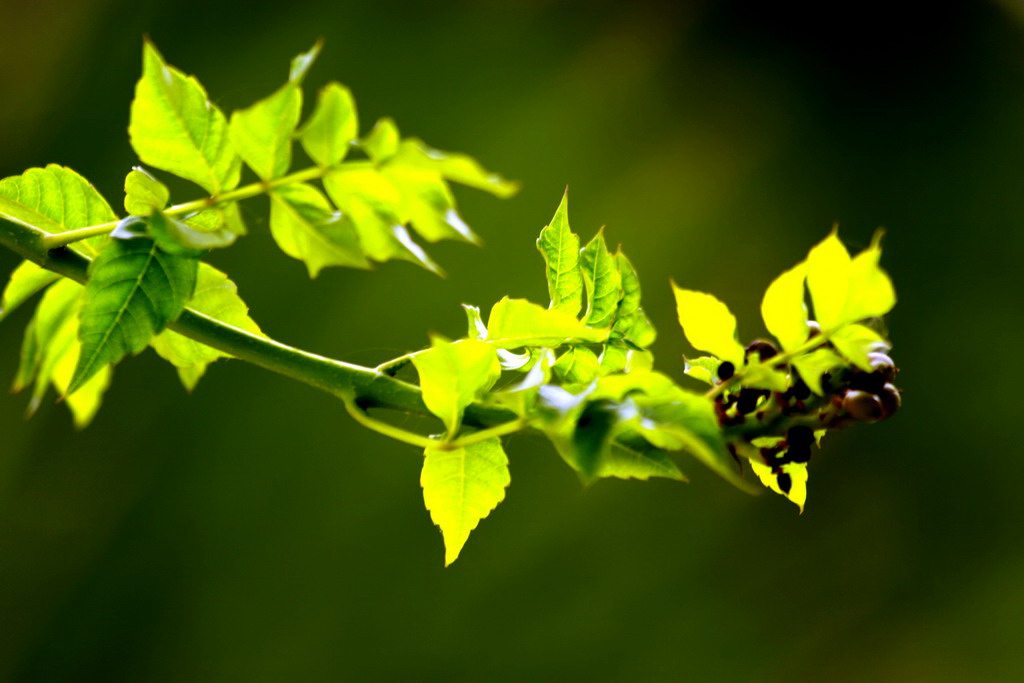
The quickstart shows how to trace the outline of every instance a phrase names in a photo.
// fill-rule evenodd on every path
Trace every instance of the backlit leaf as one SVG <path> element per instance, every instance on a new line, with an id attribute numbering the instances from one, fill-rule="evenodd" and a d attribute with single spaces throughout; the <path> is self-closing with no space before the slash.
<path id="1" fill-rule="evenodd" d="M 458 215 L 451 191 L 439 173 L 389 162 L 382 166 L 381 172 L 397 190 L 400 197 L 400 219 L 402 223 L 411 222 L 417 233 L 431 243 L 446 239 L 459 239 L 478 244 L 479 239 Z"/>
<path id="2" fill-rule="evenodd" d="M 198 262 L 194 259 L 167 254 L 159 250 L 155 242 L 146 238 L 114 239 L 91 265 L 81 313 L 79 335 L 82 345 L 82 351 L 69 391 L 74 391 L 104 367 L 115 363 L 129 353 L 135 354 L 144 349 L 151 339 L 178 316 L 193 293 L 196 281 Z"/>
<path id="3" fill-rule="evenodd" d="M 879 266 L 879 260 L 881 255 L 880 242 L 882 234 L 878 232 L 874 237 L 870 246 L 853 258 L 850 269 L 850 293 L 845 312 L 846 322 L 854 322 L 887 314 L 896 304 L 896 295 L 889 276 Z"/>
<path id="4" fill-rule="evenodd" d="M 562 380 L 569 384 L 587 384 L 594 380 L 601 372 L 601 366 L 597 357 L 593 352 L 585 347 L 573 347 L 562 354 L 552 368 L 553 372 Z"/>
<path id="5" fill-rule="evenodd" d="M 409 138 L 402 141 L 394 161 L 399 161 L 403 164 L 437 172 L 447 180 L 487 192 L 500 198 L 507 198 L 515 194 L 519 188 L 518 183 L 506 180 L 502 176 L 488 171 L 472 158 L 464 154 L 441 151 L 428 146 L 417 138 Z"/>
<path id="6" fill-rule="evenodd" d="M 716 384 L 718 379 L 718 369 L 722 361 L 715 357 L 700 357 L 696 358 L 684 358 L 684 373 L 693 378 L 712 386 Z"/>
<path id="7" fill-rule="evenodd" d="M 688 481 L 674 461 L 664 451 L 652 448 L 644 451 L 636 450 L 618 442 L 613 442 L 598 467 L 595 477 L 613 477 L 623 479 L 647 480 L 651 478 L 664 478 L 680 481 Z"/>
<path id="8" fill-rule="evenodd" d="M 204 314 L 218 321 L 257 335 L 262 334 L 261 330 L 248 314 L 248 308 L 238 294 L 237 287 L 224 273 L 205 263 L 200 263 L 195 289 L 187 304 L 189 308 Z M 191 391 L 204 373 L 208 365 L 218 359 L 228 357 L 225 353 L 170 330 L 165 330 L 152 339 L 150 343 L 158 354 L 178 368 L 180 378 L 187 389 Z"/>
<path id="9" fill-rule="evenodd" d="M 831 336 L 830 340 L 839 352 L 843 356 L 858 367 L 866 371 L 872 370 L 868 354 L 873 351 L 886 351 L 889 347 L 886 341 L 875 331 L 863 325 L 857 324 L 851 324 L 842 328 Z"/>
<path id="10" fill-rule="evenodd" d="M 545 261 L 547 282 L 552 308 L 559 309 L 573 316 L 578 315 L 582 306 L 584 286 L 582 273 L 579 266 L 580 250 L 580 241 L 578 236 L 571 231 L 568 219 L 568 193 L 566 192 L 549 225 L 543 228 L 537 241 L 537 246 Z"/>
<path id="11" fill-rule="evenodd" d="M 12 273 L 0 300 L 0 322 L 4 319 L 22 304 L 40 291 L 61 278 L 58 274 L 44 269 L 30 261 L 23 261 Z"/>
<path id="12" fill-rule="evenodd" d="M 776 493 L 785 497 L 798 506 L 802 514 L 806 502 L 808 471 L 805 463 L 787 463 L 779 467 L 779 474 L 774 473 L 773 468 L 754 459 L 750 459 L 751 468 L 764 485 Z"/>
<path id="13" fill-rule="evenodd" d="M 161 250 L 165 253 L 197 257 L 204 251 L 229 246 L 237 240 L 237 234 L 226 228 L 210 230 L 201 230 L 186 222 L 158 211 L 154 211 L 146 220 L 150 234 Z"/>
<path id="14" fill-rule="evenodd" d="M 809 330 L 807 323 L 807 309 L 804 300 L 804 284 L 806 277 L 806 265 L 801 263 L 776 278 L 767 288 L 761 304 L 761 313 L 767 329 L 779 342 L 784 350 L 791 351 L 803 344 L 808 338 Z"/>
<path id="15" fill-rule="evenodd" d="M 807 260 L 807 283 L 814 308 L 815 318 L 826 332 L 833 331 L 846 322 L 845 313 L 850 289 L 851 259 L 845 247 L 839 239 L 835 230 L 828 237 L 810 250 Z"/>
<path id="16" fill-rule="evenodd" d="M 744 349 L 736 339 L 736 320 L 725 304 L 710 294 L 697 291 L 680 288 L 673 283 L 678 318 L 687 339 L 694 348 L 714 354 L 721 359 L 730 361 L 737 367 L 742 367 L 744 360 Z"/>
<path id="17" fill-rule="evenodd" d="M 288 82 L 273 94 L 245 109 L 234 112 L 231 117 L 229 127 L 231 141 L 235 149 L 245 162 L 261 179 L 268 180 L 285 175 L 291 166 L 292 150 L 292 140 L 301 115 L 302 99 L 301 83 L 320 51 L 319 43 L 309 51 L 300 55 L 293 60 Z"/>
<path id="18" fill-rule="evenodd" d="M 355 103 L 349 89 L 333 81 L 321 90 L 313 114 L 300 133 L 303 147 L 312 160 L 320 167 L 330 167 L 339 164 L 345 157 L 352 143 L 358 137 L 358 119 Z"/>
<path id="19" fill-rule="evenodd" d="M 471 532 L 505 498 L 505 490 L 510 483 L 508 461 L 499 439 L 495 438 L 462 448 L 451 450 L 427 448 L 420 480 L 424 495 L 424 502 L 433 522 L 441 529 L 445 545 L 445 566 L 449 565 L 457 559 Z"/>
<path id="20" fill-rule="evenodd" d="M 451 342 L 435 336 L 430 349 L 415 356 L 412 361 L 419 375 L 423 400 L 429 410 L 444 423 L 449 435 L 453 435 L 458 431 L 464 410 L 483 391 L 490 388 L 499 376 L 501 371 L 495 349 L 484 342 L 473 340 Z"/>
<path id="21" fill-rule="evenodd" d="M 622 294 L 622 280 L 615 257 L 608 250 L 604 238 L 602 229 L 586 246 L 581 253 L 581 265 L 588 301 L 588 309 L 585 321 L 589 327 L 606 327 L 612 325 Z"/>
<path id="22" fill-rule="evenodd" d="M 590 329 L 585 326 L 572 315 L 556 309 L 547 309 L 523 299 L 512 299 L 505 297 L 492 307 L 488 321 L 488 342 L 506 348 L 513 348 L 527 346 L 541 346 L 556 347 L 568 341 L 587 342 L 600 342 L 607 338 L 607 331 Z"/>
<path id="23" fill-rule="evenodd" d="M 400 139 L 400 134 L 395 122 L 390 118 L 386 117 L 378 120 L 372 129 L 360 142 L 360 146 L 373 161 L 379 163 L 387 160 L 398 152 Z"/>
<path id="24" fill-rule="evenodd" d="M 829 349 L 818 349 L 796 357 L 791 362 L 799 372 L 802 379 L 815 394 L 822 395 L 821 375 L 843 364 L 842 358 Z"/>
<path id="25" fill-rule="evenodd" d="M 169 189 L 140 167 L 135 167 L 126 176 L 124 186 L 125 195 L 124 206 L 129 214 L 135 216 L 148 216 L 155 211 L 165 208 L 169 200 L 170 194 Z"/>
<path id="26" fill-rule="evenodd" d="M 131 109 L 129 132 L 133 148 L 144 163 L 195 182 L 212 194 L 234 188 L 240 178 L 240 162 L 229 141 L 228 126 L 223 114 L 208 98 L 204 89 L 197 80 L 168 65 L 153 44 L 147 41 L 144 47 L 142 76 L 137 85 Z"/>
<path id="27" fill-rule="evenodd" d="M 275 189 L 271 194 L 270 228 L 275 241 L 285 253 L 306 263 L 310 277 L 315 278 L 322 268 L 334 265 L 368 269 L 369 263 L 363 254 L 358 235 L 352 222 L 335 210 L 319 190 L 308 184 L 296 184 Z"/>

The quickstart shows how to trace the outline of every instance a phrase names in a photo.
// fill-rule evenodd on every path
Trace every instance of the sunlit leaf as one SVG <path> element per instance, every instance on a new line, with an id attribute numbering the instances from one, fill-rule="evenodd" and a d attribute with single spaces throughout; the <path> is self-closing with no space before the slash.
<path id="1" fill-rule="evenodd" d="M 312 160 L 321 167 L 330 167 L 339 164 L 345 157 L 352 143 L 358 137 L 358 119 L 355 103 L 349 89 L 333 81 L 321 90 L 313 114 L 300 133 L 303 147 Z"/>
<path id="2" fill-rule="evenodd" d="M 505 490 L 510 484 L 508 461 L 499 439 L 491 439 L 467 447 L 451 450 L 427 448 L 420 479 L 424 495 L 424 502 L 433 522 L 441 529 L 445 545 L 445 566 L 449 565 L 457 559 L 470 534 L 477 526 L 505 498 Z"/>
<path id="3" fill-rule="evenodd" d="M 716 384 L 718 379 L 718 369 L 722 361 L 715 357 L 700 357 L 696 358 L 684 358 L 684 373 L 693 378 L 712 386 Z"/>
<path id="4" fill-rule="evenodd" d="M 590 350 L 585 347 L 573 347 L 562 354 L 552 368 L 555 374 L 563 381 L 570 384 L 587 384 L 595 379 L 601 372 L 602 368 L 596 355 Z"/>
<path id="5" fill-rule="evenodd" d="M 352 222 L 335 210 L 319 190 L 308 184 L 296 184 L 276 189 L 271 195 L 270 227 L 272 235 L 281 249 L 290 256 L 305 262 L 311 277 L 315 278 L 322 268 L 333 265 L 360 268 L 368 268 L 370 264 L 363 254 L 358 235 Z"/>
<path id="6" fill-rule="evenodd" d="M 753 364 L 746 367 L 741 377 L 741 385 L 747 387 L 770 390 L 776 392 L 785 392 L 789 387 L 789 382 L 785 372 L 771 367 L 767 364 Z"/>
<path id="7" fill-rule="evenodd" d="M 23 261 L 12 273 L 0 300 L 0 322 L 8 316 L 30 298 L 60 278 L 58 274 L 44 269 L 29 261 Z"/>
<path id="8" fill-rule="evenodd" d="M 845 311 L 850 290 L 851 259 L 845 247 L 834 230 L 829 236 L 810 250 L 807 260 L 807 284 L 810 292 L 816 319 L 824 330 L 832 331 L 846 322 Z"/>
<path id="9" fill-rule="evenodd" d="M 402 222 L 411 222 L 417 233 L 431 243 L 446 239 L 459 239 L 478 244 L 479 239 L 457 214 L 454 197 L 440 174 L 436 172 L 403 165 L 392 161 L 382 165 L 381 172 L 398 191 L 400 198 L 400 216 Z"/>
<path id="10" fill-rule="evenodd" d="M 360 142 L 360 146 L 372 160 L 378 163 L 385 161 L 396 154 L 399 148 L 400 134 L 396 124 L 392 119 L 386 117 L 378 120 L 372 129 Z"/>
<path id="11" fill-rule="evenodd" d="M 132 104 L 129 131 L 133 148 L 144 163 L 195 182 L 213 194 L 236 187 L 240 176 L 240 162 L 229 141 L 228 126 L 223 114 L 208 98 L 206 92 L 197 80 L 168 65 L 152 43 L 147 41 L 144 47 L 142 76 L 136 87 L 135 98 Z"/>
<path id="12" fill-rule="evenodd" d="M 571 231 L 568 218 L 568 195 L 566 191 L 554 216 L 548 226 L 543 228 L 537 241 L 537 246 L 545 261 L 547 282 L 552 308 L 559 309 L 573 316 L 578 315 L 582 306 L 584 286 L 582 273 L 579 266 L 580 250 L 580 241 L 578 236 Z"/>
<path id="13" fill-rule="evenodd" d="M 804 283 L 806 279 L 806 265 L 801 263 L 779 276 L 770 284 L 765 293 L 761 305 L 761 313 L 767 329 L 779 342 L 783 349 L 790 351 L 796 349 L 806 341 L 809 333 L 807 322 L 807 309 L 804 299 Z"/>
<path id="14" fill-rule="evenodd" d="M 688 480 L 668 454 L 661 450 L 652 448 L 642 451 L 633 449 L 619 442 L 613 442 L 601 461 L 595 474 L 598 477 L 613 477 L 623 479 L 647 480 L 651 478 L 664 478 L 680 481 Z"/>
<path id="15" fill-rule="evenodd" d="M 148 216 L 154 212 L 165 208 L 169 200 L 170 194 L 168 188 L 147 172 L 140 167 L 135 167 L 126 176 L 124 186 L 125 195 L 124 206 L 128 213 L 135 216 Z"/>
<path id="16" fill-rule="evenodd" d="M 612 325 L 622 294 L 622 280 L 616 259 L 608 250 L 604 238 L 602 229 L 586 246 L 581 253 L 581 265 L 588 302 L 588 309 L 585 321 L 589 327 L 604 327 Z"/>
<path id="17" fill-rule="evenodd" d="M 234 112 L 231 117 L 229 127 L 231 141 L 235 149 L 245 162 L 261 179 L 268 180 L 285 175 L 291 166 L 292 142 L 301 113 L 302 99 L 301 83 L 321 49 L 319 42 L 309 51 L 298 56 L 293 60 L 288 82 L 273 94 L 245 109 Z"/>
<path id="18" fill-rule="evenodd" d="M 467 338 L 481 340 L 487 338 L 487 329 L 483 321 L 479 307 L 466 304 L 461 304 L 467 317 Z"/>
<path id="19" fill-rule="evenodd" d="M 195 289 L 186 306 L 218 321 L 254 334 L 262 334 L 256 323 L 250 318 L 247 307 L 238 294 L 236 285 L 224 273 L 205 263 L 200 263 Z M 230 357 L 220 351 L 170 330 L 165 330 L 149 341 L 158 354 L 178 368 L 180 378 L 187 389 L 191 390 L 204 373 L 208 365 L 219 358 Z"/>
<path id="20" fill-rule="evenodd" d="M 843 364 L 842 358 L 829 349 L 818 349 L 796 357 L 791 361 L 799 372 L 802 379 L 815 394 L 822 395 L 821 375 Z"/>
<path id="21" fill-rule="evenodd" d="M 488 320 L 488 342 L 507 348 L 514 348 L 524 346 L 541 346 L 556 347 L 570 340 L 581 342 L 600 342 L 607 338 L 607 331 L 591 329 L 585 326 L 572 315 L 556 309 L 547 309 L 523 299 L 512 299 L 505 297 L 492 307 Z"/>
<path id="22" fill-rule="evenodd" d="M 435 336 L 430 349 L 415 356 L 412 361 L 419 375 L 423 399 L 428 409 L 444 423 L 449 435 L 453 435 L 458 431 L 464 409 L 477 398 L 480 392 L 490 388 L 499 376 L 501 371 L 495 349 L 484 342 L 473 340 L 451 342 Z"/>
<path id="23" fill-rule="evenodd" d="M 198 262 L 194 259 L 167 254 L 159 250 L 155 242 L 146 238 L 113 239 L 91 265 L 80 318 L 79 336 L 82 343 L 82 351 L 69 391 L 73 392 L 104 367 L 115 363 L 129 353 L 137 353 L 144 349 L 151 339 L 178 316 L 193 292 L 195 286 Z"/>
<path id="24" fill-rule="evenodd" d="M 831 336 L 830 340 L 842 356 L 858 367 L 866 371 L 871 371 L 872 369 L 868 354 L 874 351 L 886 351 L 889 347 L 883 337 L 873 330 L 863 325 L 857 324 L 851 324 L 842 328 Z"/>
<path id="25" fill-rule="evenodd" d="M 738 367 L 743 366 L 744 356 L 744 348 L 736 339 L 736 320 L 725 304 L 710 294 L 697 291 L 680 288 L 673 283 L 678 318 L 687 339 L 694 348 L 711 353 L 723 360 L 728 360 Z"/>
<path id="26" fill-rule="evenodd" d="M 500 198 L 508 198 L 518 191 L 519 185 L 485 169 L 474 159 L 464 154 L 441 151 L 428 146 L 417 138 L 409 138 L 402 141 L 395 159 L 403 164 L 422 168 L 440 173 L 445 179 L 476 189 L 488 192 Z"/>
<path id="27" fill-rule="evenodd" d="M 802 514 L 806 500 L 808 472 L 806 464 L 802 463 L 787 463 L 779 467 L 778 475 L 774 472 L 773 468 L 754 459 L 750 459 L 751 468 L 764 485 L 776 493 L 785 497 L 798 506 Z"/>
<path id="28" fill-rule="evenodd" d="M 877 232 L 870 246 L 853 258 L 850 269 L 850 294 L 845 313 L 846 321 L 853 322 L 884 315 L 892 309 L 896 302 L 896 295 L 890 278 L 879 266 L 879 260 L 881 255 L 880 242 L 882 234 Z"/>
<path id="29" fill-rule="evenodd" d="M 226 228 L 210 230 L 201 230 L 186 222 L 156 210 L 146 219 L 149 235 L 154 239 L 161 250 L 169 254 L 198 257 L 203 251 L 230 246 L 237 238 L 236 234 Z"/>

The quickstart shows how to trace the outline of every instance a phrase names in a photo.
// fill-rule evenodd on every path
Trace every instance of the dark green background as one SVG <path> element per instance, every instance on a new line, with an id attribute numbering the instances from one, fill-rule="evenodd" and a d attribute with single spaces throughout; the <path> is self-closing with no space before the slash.
<path id="1" fill-rule="evenodd" d="M 289 58 L 323 35 L 328 44 L 307 85 L 338 78 L 354 89 L 364 124 L 385 113 L 437 147 L 467 151 L 525 185 L 511 201 L 460 191 L 463 212 L 486 240 L 486 249 L 443 243 L 432 250 L 451 275 L 444 281 L 402 262 L 369 273 L 331 269 L 311 284 L 302 265 L 275 251 L 259 200 L 248 205 L 251 235 L 210 260 L 231 273 L 264 330 L 286 342 L 369 365 L 425 344 L 428 332 L 461 333 L 461 301 L 487 306 L 505 293 L 543 301 L 547 291 L 533 241 L 569 183 L 573 226 L 587 237 L 601 226 L 637 263 L 660 338 L 655 347 L 660 367 L 678 378 L 685 345 L 674 319 L 668 280 L 717 293 L 738 313 L 746 339 L 762 333 L 756 310 L 765 285 L 839 221 L 844 239 L 859 249 L 879 224 L 888 228 L 884 261 L 901 297 L 890 323 L 906 408 L 891 422 L 834 435 L 813 464 L 806 514 L 776 496 L 747 497 L 687 460 L 693 483 L 603 481 L 586 492 L 544 441 L 527 435 L 509 439 L 513 484 L 506 502 L 481 525 L 454 566 L 443 570 L 441 537 L 421 505 L 417 452 L 356 427 L 332 398 L 238 362 L 218 362 L 190 397 L 153 353 L 123 362 L 95 425 L 76 434 L 65 408 L 48 402 L 31 422 L 21 420 L 27 398 L 0 394 L 0 680 L 205 681 L 332 681 L 1021 680 L 1024 676 L 1024 556 L 1020 486 L 1021 228 L 1024 224 L 1024 33 L 1013 3 L 950 2 L 903 14 L 888 3 L 851 4 L 810 15 L 767 3 L 650 4 L 469 1 L 418 6 L 392 2 L 249 3 L 0 1 L 0 176 L 52 161 L 74 167 L 118 206 L 123 175 L 135 161 L 125 130 L 143 33 L 150 33 L 170 62 L 198 76 L 225 109 L 247 105 L 282 82 Z M 0 378 L 13 378 L 26 310 L 0 326 Z M 0 253 L 4 273 L 17 262 Z"/>

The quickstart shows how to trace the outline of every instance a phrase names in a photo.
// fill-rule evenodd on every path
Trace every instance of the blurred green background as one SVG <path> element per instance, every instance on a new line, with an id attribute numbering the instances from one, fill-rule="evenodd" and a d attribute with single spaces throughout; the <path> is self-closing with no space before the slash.
<path id="1" fill-rule="evenodd" d="M 443 570 L 441 537 L 422 507 L 416 451 L 359 429 L 328 396 L 238 362 L 218 362 L 189 397 L 169 367 L 149 352 L 122 364 L 95 425 L 77 434 L 64 407 L 48 402 L 30 423 L 21 419 L 28 398 L 0 393 L 0 681 L 332 681 L 1023 680 L 1024 672 L 1024 545 L 1022 539 L 1019 340 L 1024 327 L 1019 256 L 1024 234 L 1024 33 L 1020 3 L 947 2 L 916 11 L 881 2 L 830 4 L 808 14 L 769 3 L 459 2 L 416 5 L 383 1 L 223 4 L 218 1 L 0 1 L 0 177 L 53 161 L 79 170 L 118 207 L 124 173 L 135 163 L 125 130 L 144 32 L 149 32 L 172 64 L 198 75 L 223 108 L 243 107 L 282 83 L 289 58 L 324 35 L 327 47 L 306 85 L 339 79 L 354 89 L 364 126 L 382 114 L 437 147 L 467 151 L 525 185 L 519 197 L 503 202 L 469 190 L 459 194 L 465 216 L 487 240 L 485 250 L 445 243 L 432 250 L 451 275 L 444 281 L 406 263 L 389 263 L 370 273 L 331 269 L 311 284 L 302 265 L 276 252 L 259 201 L 249 206 L 250 235 L 211 260 L 231 274 L 264 330 L 286 342 L 369 365 L 425 344 L 428 331 L 462 332 L 461 301 L 486 306 L 507 293 L 543 301 L 547 293 L 534 240 L 569 184 L 573 227 L 587 237 L 603 224 L 636 262 L 659 338 L 659 367 L 679 378 L 685 345 L 674 319 L 668 280 L 717 293 L 737 311 L 745 339 L 763 333 L 756 310 L 764 287 L 839 221 L 845 241 L 859 249 L 879 224 L 888 227 L 885 258 L 901 299 L 889 322 L 906 403 L 897 420 L 832 436 L 812 468 L 807 513 L 774 496 L 746 497 L 689 460 L 683 464 L 693 483 L 605 481 L 587 491 L 541 438 L 510 439 L 513 484 L 507 500 L 475 532 L 457 564 Z M 0 327 L 0 378 L 13 378 L 26 309 Z M 0 271 L 17 264 L 3 252 Z"/>

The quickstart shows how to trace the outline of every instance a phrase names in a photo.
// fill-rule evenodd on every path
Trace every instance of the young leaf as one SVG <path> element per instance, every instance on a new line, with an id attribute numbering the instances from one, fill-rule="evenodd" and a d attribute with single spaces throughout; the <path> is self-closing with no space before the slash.
<path id="1" fill-rule="evenodd" d="M 610 327 L 614 321 L 616 312 L 622 295 L 622 281 L 616 259 L 608 250 L 604 239 L 603 227 L 581 252 L 581 265 L 588 301 L 588 309 L 585 323 L 592 327 Z"/>
<path id="2" fill-rule="evenodd" d="M 145 217 L 166 207 L 170 196 L 169 189 L 140 167 L 135 167 L 127 174 L 124 185 L 125 195 L 124 206 L 129 215 Z"/>
<path id="3" fill-rule="evenodd" d="M 12 273 L 0 300 L 0 322 L 4 319 L 22 304 L 36 294 L 60 278 L 58 274 L 44 269 L 30 261 L 23 261 Z"/>
<path id="4" fill-rule="evenodd" d="M 830 340 L 840 354 L 861 369 L 869 372 L 873 371 L 868 354 L 873 351 L 884 351 L 889 349 L 887 342 L 875 331 L 863 325 L 851 324 L 842 328 L 831 336 Z"/>
<path id="5" fill-rule="evenodd" d="M 176 255 L 198 257 L 202 252 L 210 249 L 227 247 L 235 242 L 237 234 L 226 228 L 208 230 L 198 229 L 186 222 L 165 214 L 160 211 L 156 211 L 146 219 L 149 233 L 163 252 Z"/>
<path id="6" fill-rule="evenodd" d="M 400 134 L 395 123 L 391 118 L 386 117 L 378 120 L 370 132 L 360 142 L 360 146 L 374 162 L 381 163 L 392 157 L 399 151 Z"/>
<path id="7" fill-rule="evenodd" d="M 676 464 L 664 451 L 649 446 L 642 450 L 630 447 L 615 440 L 610 446 L 596 472 L 597 477 L 613 477 L 623 479 L 647 480 L 651 478 L 665 478 L 683 482 L 688 481 Z"/>
<path id="8" fill-rule="evenodd" d="M 270 96 L 245 109 L 234 112 L 231 117 L 229 127 L 230 137 L 235 149 L 245 162 L 261 179 L 268 180 L 279 177 L 287 173 L 291 165 L 292 153 L 292 140 L 301 115 L 302 101 L 301 83 L 320 51 L 322 45 L 318 42 L 311 50 L 294 58 L 288 82 Z"/>
<path id="9" fill-rule="evenodd" d="M 320 91 L 316 107 L 311 117 L 300 133 L 303 147 L 311 159 L 322 168 L 338 165 L 345 157 L 349 148 L 358 135 L 358 121 L 355 103 L 349 90 L 340 84 L 331 82 Z"/>
<path id="10" fill-rule="evenodd" d="M 806 277 L 806 265 L 801 263 L 776 278 L 767 288 L 761 304 L 761 313 L 767 329 L 780 343 L 783 349 L 792 351 L 807 341 L 809 331 L 807 324 L 807 310 L 804 300 L 804 284 Z"/>
<path id="11" fill-rule="evenodd" d="M 759 462 L 755 459 L 750 459 L 751 468 L 764 485 L 776 493 L 782 495 L 798 506 L 802 514 L 806 502 L 808 471 L 805 463 L 787 463 L 779 467 L 779 471 L 777 475 L 772 467 Z"/>
<path id="12" fill-rule="evenodd" d="M 382 165 L 381 172 L 398 191 L 401 198 L 400 215 L 402 222 L 411 222 L 416 231 L 430 243 L 446 239 L 460 239 L 476 244 L 480 240 L 456 213 L 454 196 L 439 173 L 399 164 L 392 160 Z"/>
<path id="13" fill-rule="evenodd" d="M 435 336 L 430 349 L 414 357 L 413 362 L 419 375 L 423 400 L 429 410 L 443 422 L 449 436 L 454 436 L 460 425 L 464 409 L 475 400 L 479 393 L 491 387 L 500 374 L 501 370 L 494 348 L 484 342 L 473 340 L 451 342 Z"/>
<path id="14" fill-rule="evenodd" d="M 566 192 L 549 225 L 543 228 L 537 241 L 537 247 L 545 260 L 547 281 L 551 302 L 551 308 L 564 311 L 574 317 L 578 315 L 581 307 L 584 288 L 583 277 L 579 264 L 580 241 L 578 236 L 570 230 L 568 218 L 568 193 Z"/>
<path id="15" fill-rule="evenodd" d="M 747 366 L 741 378 L 741 386 L 769 390 L 775 392 L 785 392 L 789 387 L 789 382 L 786 373 L 780 370 L 774 369 L 765 364 L 752 364 Z"/>
<path id="16" fill-rule="evenodd" d="M 358 235 L 352 222 L 334 209 L 320 191 L 308 184 L 296 184 L 275 189 L 271 194 L 270 226 L 272 235 L 281 249 L 290 256 L 305 262 L 311 278 L 315 278 L 324 267 L 335 265 L 359 268 L 369 268 L 370 264 L 363 254 Z"/>
<path id="17" fill-rule="evenodd" d="M 196 282 L 198 263 L 195 259 L 171 255 L 160 251 L 154 241 L 143 238 L 112 240 L 108 246 L 92 263 L 81 312 L 79 336 L 82 343 L 82 353 L 68 391 L 73 392 L 105 366 L 113 364 L 129 353 L 137 353 L 144 349 L 151 339 L 178 316 L 191 296 Z"/>
<path id="18" fill-rule="evenodd" d="M 834 229 L 828 237 L 810 250 L 807 260 L 807 282 L 814 308 L 815 317 L 824 331 L 832 331 L 847 322 L 845 312 L 850 289 L 851 259 L 845 247 L 839 239 Z"/>
<path id="19" fill-rule="evenodd" d="M 467 323 L 468 327 L 467 338 L 478 340 L 484 340 L 487 336 L 487 329 L 482 319 L 479 307 L 466 304 L 461 304 L 467 317 Z"/>
<path id="20" fill-rule="evenodd" d="M 524 299 L 512 299 L 505 297 L 492 307 L 488 321 L 488 342 L 506 348 L 514 348 L 528 346 L 542 346 L 555 347 L 569 341 L 580 342 L 603 342 L 607 337 L 607 331 L 591 329 L 585 326 L 572 315 L 556 309 L 546 309 Z"/>
<path id="21" fill-rule="evenodd" d="M 569 384 L 588 384 L 596 378 L 602 371 L 601 365 L 596 355 L 590 350 L 585 347 L 574 347 L 563 353 L 552 368 L 554 372 L 560 379 Z"/>
<path id="22" fill-rule="evenodd" d="M 744 361 L 744 349 L 736 340 L 736 320 L 725 304 L 710 294 L 680 288 L 672 283 L 676 301 L 678 318 L 687 339 L 694 348 L 714 354 L 722 360 L 727 360 L 742 368 Z"/>
<path id="23" fill-rule="evenodd" d="M 49 233 L 60 233 L 71 230 L 116 221 L 116 216 L 109 205 L 88 181 L 70 169 L 53 164 L 41 168 L 32 168 L 21 175 L 0 179 L 0 218 L 40 228 Z M 94 256 L 106 237 L 96 237 L 69 245 L 71 249 L 88 256 Z"/>
<path id="24" fill-rule="evenodd" d="M 500 198 L 512 197 L 519 189 L 519 184 L 505 179 L 499 175 L 488 171 L 472 158 L 464 154 L 441 151 L 428 146 L 417 138 L 409 138 L 401 141 L 397 154 L 392 161 L 440 173 L 445 179 L 489 193 Z"/>
<path id="25" fill-rule="evenodd" d="M 75 316 L 82 289 L 81 285 L 69 280 L 62 280 L 49 290 L 42 298 L 26 331 L 26 337 L 22 350 L 21 364 L 19 368 L 13 390 L 19 392 L 35 380 L 34 396 L 28 410 L 29 415 L 34 414 L 44 393 L 50 383 L 50 373 L 42 370 L 52 344 L 67 321 Z M 31 329 L 32 339 L 27 338 Z"/>
<path id="26" fill-rule="evenodd" d="M 843 364 L 843 359 L 829 349 L 817 349 L 808 353 L 797 356 L 791 362 L 799 372 L 802 379 L 815 394 L 823 395 L 821 380 L 823 374 Z"/>
<path id="27" fill-rule="evenodd" d="M 712 386 L 716 385 L 718 378 L 718 369 L 722 362 L 719 358 L 713 357 L 684 358 L 684 374 Z"/>
<path id="28" fill-rule="evenodd" d="M 875 235 L 869 247 L 853 258 L 850 269 L 850 292 L 844 317 L 849 323 L 884 315 L 892 309 L 896 302 L 896 296 L 890 278 L 879 266 L 879 260 L 881 255 L 880 242 L 882 234 L 880 230 Z"/>
<path id="29" fill-rule="evenodd" d="M 457 559 L 470 533 L 505 498 L 505 490 L 510 484 L 508 461 L 499 439 L 495 438 L 462 448 L 451 450 L 427 448 L 420 480 L 424 495 L 424 502 L 433 522 L 442 530 L 445 546 L 445 567 Z"/>
<path id="30" fill-rule="evenodd" d="M 261 335 L 261 330 L 248 314 L 248 308 L 238 294 L 236 285 L 224 273 L 205 263 L 200 263 L 195 291 L 187 303 L 188 307 L 219 321 L 254 334 Z M 228 356 L 222 352 L 181 335 L 171 330 L 165 330 L 150 341 L 157 353 L 178 368 L 179 375 L 186 389 L 192 390 L 210 363 Z"/>
<path id="31" fill-rule="evenodd" d="M 132 103 L 129 132 L 133 148 L 144 163 L 195 182 L 212 194 L 234 188 L 240 179 L 240 161 L 230 144 L 227 123 L 223 114 L 208 98 L 204 89 L 197 80 L 168 65 L 153 44 L 147 41 L 143 53 L 143 74 L 136 87 L 135 99 Z"/>

